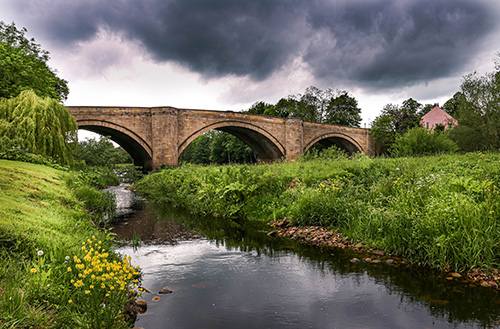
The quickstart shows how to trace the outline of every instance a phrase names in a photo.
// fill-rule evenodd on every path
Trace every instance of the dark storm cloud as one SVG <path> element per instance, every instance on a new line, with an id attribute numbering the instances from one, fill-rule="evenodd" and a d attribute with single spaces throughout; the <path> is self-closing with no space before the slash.
<path id="1" fill-rule="evenodd" d="M 300 58 L 305 62 L 314 76 L 325 81 L 349 81 L 367 86 L 382 87 L 394 87 L 448 76 L 461 69 L 476 53 L 480 43 L 495 26 L 491 11 L 484 2 L 463 0 L 341 0 L 337 1 L 303 0 L 131 0 L 113 1 L 83 0 L 42 2 L 33 0 L 19 0 L 17 6 L 32 17 L 34 26 L 63 45 L 89 40 L 103 27 L 121 34 L 126 38 L 140 42 L 157 62 L 175 61 L 209 78 L 231 75 L 248 76 L 255 80 L 261 80 L 286 67 L 295 59 Z"/>
<path id="2" fill-rule="evenodd" d="M 321 66 L 311 66 L 317 76 L 326 76 L 341 73 L 347 78 L 377 85 L 391 87 L 403 84 L 428 80 L 456 73 L 478 50 L 477 46 L 493 27 L 493 18 L 486 7 L 480 6 L 480 2 L 423 0 L 415 1 L 380 1 L 365 2 L 361 7 L 359 2 L 347 2 L 343 5 L 330 6 L 329 10 L 312 11 L 310 18 L 314 30 L 323 30 L 320 41 L 311 44 L 305 57 L 308 63 L 321 63 Z M 321 41 L 325 39 L 336 40 L 330 47 Z M 322 62 L 325 53 L 332 55 Z M 339 70 L 337 64 L 344 68 Z M 328 59 L 333 66 L 328 65 Z"/>

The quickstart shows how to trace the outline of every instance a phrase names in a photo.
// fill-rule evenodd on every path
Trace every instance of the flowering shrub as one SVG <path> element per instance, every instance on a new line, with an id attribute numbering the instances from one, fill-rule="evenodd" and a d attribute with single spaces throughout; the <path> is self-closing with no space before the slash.
<path id="1" fill-rule="evenodd" d="M 131 257 L 124 256 L 122 261 L 118 261 L 112 257 L 103 246 L 102 241 L 98 240 L 94 235 L 82 244 L 80 255 L 74 255 L 66 270 L 72 288 L 67 301 L 69 305 L 74 305 L 76 311 L 84 313 L 94 328 L 103 328 L 117 319 L 122 319 L 124 324 L 123 314 L 124 302 L 130 297 L 130 290 L 137 287 L 139 275 L 139 265 L 135 269 L 130 263 Z"/>

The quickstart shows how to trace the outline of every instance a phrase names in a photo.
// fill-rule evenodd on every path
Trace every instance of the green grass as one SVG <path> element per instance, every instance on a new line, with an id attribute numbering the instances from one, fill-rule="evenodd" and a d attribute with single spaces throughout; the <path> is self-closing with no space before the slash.
<path id="1" fill-rule="evenodd" d="M 77 279 L 90 280 L 90 275 L 75 267 L 78 259 L 83 260 L 89 251 L 82 249 L 82 244 L 94 235 L 96 241 L 101 241 L 102 248 L 112 250 L 113 240 L 107 232 L 94 226 L 90 221 L 91 217 L 85 209 L 85 203 L 77 198 L 66 183 L 73 180 L 72 173 L 40 165 L 4 160 L 0 160 L 0 261 L 2 265 L 0 269 L 0 328 L 126 328 L 121 313 L 127 297 L 126 291 L 120 290 L 118 285 L 112 296 L 105 296 L 111 282 L 104 280 L 104 288 L 95 284 L 93 288 L 88 288 L 92 283 L 86 280 L 86 286 L 78 287 L 73 284 Z M 120 261 L 115 253 L 111 253 L 101 260 Z M 136 275 L 128 280 L 128 283 L 135 279 Z M 131 274 L 136 270 L 128 269 Z M 103 303 L 107 305 L 103 312 Z"/>
<path id="2" fill-rule="evenodd" d="M 138 190 L 153 201 L 168 202 L 196 213 L 229 218 L 242 218 L 265 221 L 287 217 L 297 226 L 316 225 L 338 229 L 345 235 L 368 246 L 405 257 L 409 262 L 435 268 L 461 270 L 473 268 L 498 268 L 500 264 L 500 221 L 499 216 L 500 154 L 471 153 L 463 155 L 448 155 L 416 158 L 374 159 L 358 156 L 351 160 L 343 159 L 337 161 L 317 160 L 254 166 L 247 165 L 216 167 L 186 166 L 150 175 L 137 184 Z"/>

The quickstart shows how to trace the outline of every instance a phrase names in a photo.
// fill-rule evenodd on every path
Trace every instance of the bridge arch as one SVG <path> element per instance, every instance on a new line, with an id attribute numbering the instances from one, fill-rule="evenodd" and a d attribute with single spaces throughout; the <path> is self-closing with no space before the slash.
<path id="1" fill-rule="evenodd" d="M 286 156 L 286 149 L 273 135 L 266 130 L 251 123 L 233 120 L 225 120 L 208 125 L 194 132 L 188 136 L 179 144 L 178 151 L 178 155 L 195 139 L 202 134 L 214 129 L 229 133 L 240 139 L 248 145 L 256 154 L 259 161 L 264 162 L 278 161 Z"/>
<path id="2" fill-rule="evenodd" d="M 318 136 L 309 142 L 304 148 L 303 153 L 306 153 L 314 144 L 319 143 L 325 147 L 336 146 L 341 149 L 346 151 L 347 153 L 351 155 L 357 152 L 366 152 L 360 144 L 355 140 L 351 137 L 345 134 L 337 132 L 332 133 L 328 133 Z"/>
<path id="3" fill-rule="evenodd" d="M 80 119 L 82 120 L 77 120 L 78 128 L 83 129 L 100 134 L 105 136 L 109 136 L 113 141 L 117 143 L 127 151 L 133 159 L 136 166 L 142 166 L 144 171 L 149 171 L 153 169 L 153 154 L 151 146 L 139 136 L 128 128 L 115 123 L 104 120 L 96 120 Z"/>

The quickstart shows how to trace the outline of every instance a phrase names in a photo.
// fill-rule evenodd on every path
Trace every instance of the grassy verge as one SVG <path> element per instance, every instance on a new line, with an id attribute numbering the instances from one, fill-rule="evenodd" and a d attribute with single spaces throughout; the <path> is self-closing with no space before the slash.
<path id="1" fill-rule="evenodd" d="M 345 235 L 368 246 L 405 257 L 411 263 L 447 270 L 452 269 L 457 271 L 474 268 L 497 268 L 500 264 L 500 202 L 499 189 L 500 173 L 500 154 L 471 153 L 464 155 L 452 155 L 416 158 L 372 159 L 360 156 L 351 160 L 326 161 L 318 159 L 313 161 L 253 166 L 248 165 L 216 167 L 186 166 L 175 169 L 168 169 L 147 177 L 137 184 L 139 192 L 154 201 L 171 203 L 197 213 L 231 218 L 237 217 L 255 220 L 277 220 L 286 217 L 298 226 L 315 225 L 338 229 Z"/>
<path id="2" fill-rule="evenodd" d="M 127 289 L 138 276 L 137 270 L 131 267 L 129 258 L 120 259 L 112 250 L 113 240 L 109 233 L 91 224 L 91 215 L 84 209 L 93 203 L 80 201 L 74 194 L 84 185 L 77 185 L 74 174 L 44 166 L 14 161 L 0 160 L 0 261 L 2 265 L 0 269 L 0 328 L 129 328 L 124 319 L 123 306 L 129 297 Z M 81 199 L 94 192 L 80 192 Z M 67 187 L 70 181 L 75 191 Z"/>

